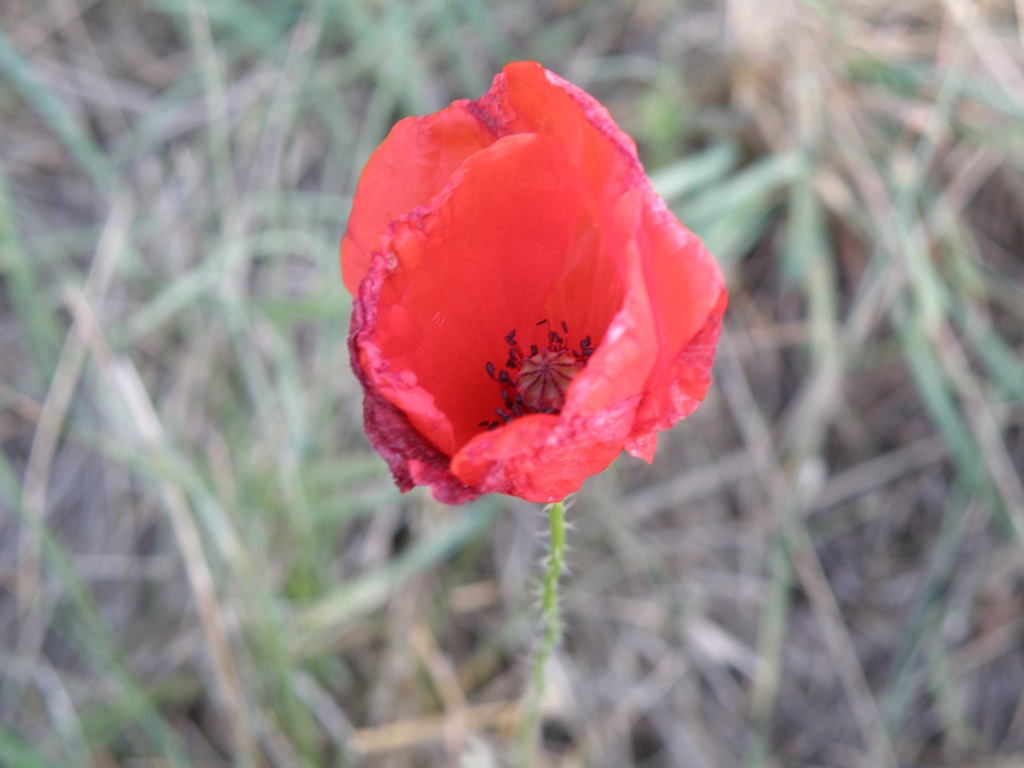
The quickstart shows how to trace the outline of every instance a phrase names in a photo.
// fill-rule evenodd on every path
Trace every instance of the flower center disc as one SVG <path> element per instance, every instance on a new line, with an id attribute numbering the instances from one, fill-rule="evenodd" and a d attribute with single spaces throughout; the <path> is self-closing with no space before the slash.
<path id="1" fill-rule="evenodd" d="M 548 341 L 544 346 L 530 345 L 529 355 L 525 354 L 516 337 L 514 328 L 505 338 L 510 354 L 500 373 L 492 361 L 485 366 L 488 377 L 499 384 L 501 401 L 505 405 L 494 410 L 499 420 L 479 421 L 479 426 L 493 430 L 515 418 L 531 413 L 556 414 L 562 409 L 570 383 L 595 350 L 588 335 L 580 341 L 578 348 L 570 350 L 563 336 L 552 328 L 546 319 L 536 325 L 548 325 Z M 563 322 L 559 324 L 563 332 L 568 334 L 567 324 Z"/>
<path id="2" fill-rule="evenodd" d="M 541 349 L 535 354 L 525 358 L 519 364 L 519 370 L 513 381 L 516 390 L 522 399 L 522 406 L 527 411 L 543 413 L 556 413 L 562 409 L 569 384 L 582 366 L 582 361 L 576 358 L 566 349 L 553 349 L 546 347 Z"/>

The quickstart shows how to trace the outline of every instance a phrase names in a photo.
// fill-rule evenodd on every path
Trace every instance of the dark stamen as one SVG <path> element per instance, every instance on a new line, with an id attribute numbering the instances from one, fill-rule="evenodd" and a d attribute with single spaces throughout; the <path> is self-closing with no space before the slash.
<path id="1" fill-rule="evenodd" d="M 541 319 L 534 326 L 547 326 L 547 341 L 542 345 L 534 343 L 529 345 L 529 354 L 525 354 L 516 337 L 516 330 L 512 328 L 504 338 L 508 348 L 508 357 L 500 372 L 490 360 L 484 365 L 488 377 L 500 384 L 499 394 L 503 406 L 493 409 L 499 420 L 482 420 L 477 426 L 493 430 L 521 416 L 540 413 L 556 414 L 561 411 L 570 382 L 596 350 L 589 335 L 582 338 L 575 349 L 569 348 L 565 337 L 554 330 L 550 319 Z M 568 324 L 564 320 L 557 322 L 564 334 L 568 335 Z"/>

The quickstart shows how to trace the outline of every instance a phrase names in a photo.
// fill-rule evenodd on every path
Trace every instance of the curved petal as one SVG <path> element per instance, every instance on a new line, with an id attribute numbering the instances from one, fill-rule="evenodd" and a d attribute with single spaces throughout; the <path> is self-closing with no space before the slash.
<path id="1" fill-rule="evenodd" d="M 720 269 L 699 239 L 668 210 L 661 198 L 649 187 L 644 196 L 642 226 L 638 228 L 648 267 L 648 283 L 654 315 L 657 319 L 659 344 L 658 361 L 645 387 L 647 393 L 639 410 L 635 432 L 639 434 L 669 427 L 692 412 L 703 399 L 710 383 L 710 374 L 722 318 L 727 302 L 724 279 Z"/>
<path id="2" fill-rule="evenodd" d="M 616 125 L 605 108 L 590 95 L 534 62 L 514 62 L 507 65 L 495 79 L 489 91 L 477 101 L 469 103 L 468 108 L 495 132 L 538 133 L 557 137 L 565 144 L 574 165 L 580 169 L 596 200 L 605 205 L 613 203 L 618 196 L 644 176 L 633 141 Z"/>
<path id="3" fill-rule="evenodd" d="M 468 157 L 493 143 L 497 136 L 469 111 L 469 101 L 458 101 L 438 113 L 420 117 L 409 117 L 396 124 L 384 141 L 370 157 L 360 177 L 346 231 L 341 244 L 341 263 L 343 282 L 354 296 L 359 284 L 368 272 L 371 259 L 390 223 L 428 202 L 441 191 L 452 175 Z"/>
<path id="4" fill-rule="evenodd" d="M 358 340 L 375 322 L 376 308 L 372 303 L 357 300 L 354 305 L 349 338 L 350 357 L 353 369 L 364 390 L 364 429 L 372 446 L 385 459 L 400 490 L 406 492 L 416 485 L 430 485 L 436 498 L 447 503 L 458 504 L 475 498 L 481 493 L 463 484 L 449 470 L 450 459 L 427 440 L 409 421 L 405 414 L 384 398 L 370 380 L 363 362 L 365 356 L 359 349 Z M 372 294 L 379 279 L 380 268 L 372 271 L 360 289 L 367 295 Z"/>
<path id="5" fill-rule="evenodd" d="M 568 417 L 588 416 L 605 409 L 618 407 L 619 403 L 631 399 L 637 405 L 657 360 L 658 344 L 656 320 L 652 312 L 641 253 L 637 245 L 635 233 L 640 223 L 641 201 L 638 195 L 630 193 L 620 198 L 613 210 L 603 223 L 608 241 L 608 249 L 619 270 L 624 292 L 622 302 L 606 331 L 597 343 L 597 349 L 582 372 L 575 377 L 568 390 L 564 412 Z"/>
<path id="6" fill-rule="evenodd" d="M 723 292 L 719 305 L 708 316 L 704 327 L 680 352 L 670 367 L 648 391 L 639 410 L 633 437 L 627 448 L 632 454 L 650 461 L 653 456 L 653 443 L 647 448 L 645 441 L 653 436 L 657 430 L 666 429 L 692 413 L 704 399 L 711 381 L 711 372 L 726 302 Z"/>
<path id="7" fill-rule="evenodd" d="M 495 431 L 481 433 L 461 449 L 452 459 L 451 470 L 460 481 L 484 493 L 497 492 L 516 496 L 531 501 L 547 503 L 560 500 L 578 490 L 586 478 L 605 469 L 622 451 L 625 437 L 629 430 L 636 403 L 624 402 L 617 407 L 585 418 L 569 419 L 564 416 L 540 414 L 524 416 Z"/>
<path id="8" fill-rule="evenodd" d="M 589 265 L 593 271 L 602 260 L 598 242 L 577 237 L 580 228 L 593 227 L 593 215 L 584 196 L 581 181 L 567 163 L 563 144 L 550 137 L 535 135 L 508 136 L 468 160 L 444 194 L 418 213 L 396 223 L 387 241 L 388 251 L 374 259 L 382 271 L 374 295 L 361 291 L 360 302 L 376 306 L 372 325 L 359 333 L 356 346 L 370 383 L 442 452 L 451 455 L 481 430 L 480 422 L 494 418 L 495 408 L 502 405 L 499 386 L 486 374 L 488 361 L 500 366 L 508 356 L 507 334 L 515 327 L 530 332 L 544 316 L 570 263 Z M 607 306 L 617 301 L 616 281 L 605 281 L 589 298 Z"/>

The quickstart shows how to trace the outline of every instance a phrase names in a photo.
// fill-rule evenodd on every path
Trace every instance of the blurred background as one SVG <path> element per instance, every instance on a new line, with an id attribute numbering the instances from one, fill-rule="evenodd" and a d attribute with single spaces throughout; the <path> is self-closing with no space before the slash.
<path id="1" fill-rule="evenodd" d="M 833 766 L 1024 766 L 1024 3 L 1020 0 L 522 0 L 278 0 L 2 0 L 0 25 L 0 765 L 16 767 L 506 766 L 538 628 L 537 585 L 547 523 L 538 506 L 499 496 L 445 508 L 420 489 L 402 497 L 361 431 L 361 394 L 347 363 L 349 299 L 340 282 L 337 251 L 361 165 L 397 119 L 481 95 L 505 61 L 534 58 L 594 94 L 633 138 L 660 193 L 721 261 L 732 295 L 709 398 L 695 415 L 662 436 L 653 466 L 625 457 L 586 483 L 570 509 L 570 568 L 563 585 L 566 638 L 550 669 L 538 766 Z"/>

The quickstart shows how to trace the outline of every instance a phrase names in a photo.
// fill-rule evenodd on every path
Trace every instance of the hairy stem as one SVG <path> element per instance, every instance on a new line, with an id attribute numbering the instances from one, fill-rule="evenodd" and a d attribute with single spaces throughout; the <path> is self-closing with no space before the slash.
<path id="1" fill-rule="evenodd" d="M 559 602 L 559 581 L 564 568 L 566 544 L 565 503 L 560 501 L 549 505 L 546 509 L 549 520 L 549 552 L 545 565 L 541 601 L 543 632 L 535 654 L 532 668 L 533 678 L 520 727 L 519 737 L 520 745 L 520 766 L 527 766 L 531 764 L 533 740 L 540 708 L 545 689 L 547 662 L 561 638 L 562 624 Z"/>

